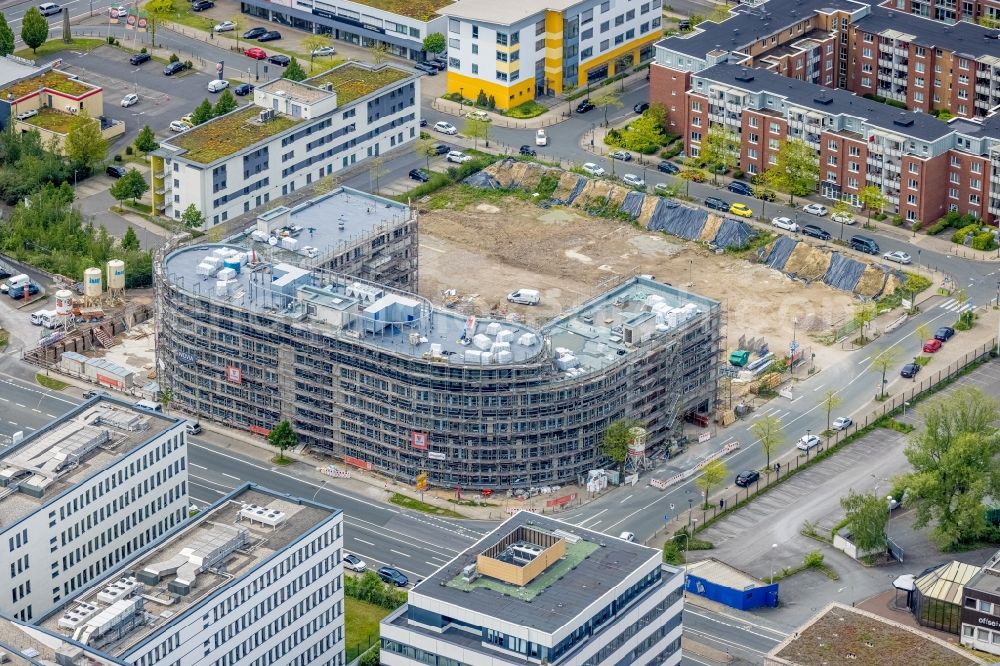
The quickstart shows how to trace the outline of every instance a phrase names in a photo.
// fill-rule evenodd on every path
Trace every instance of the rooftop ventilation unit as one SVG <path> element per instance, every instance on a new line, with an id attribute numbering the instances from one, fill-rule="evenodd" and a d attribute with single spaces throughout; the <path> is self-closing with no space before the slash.
<path id="1" fill-rule="evenodd" d="M 894 120 L 893 123 L 894 125 L 902 127 L 911 127 L 914 123 L 913 118 L 907 117 L 902 117 Z"/>
<path id="2" fill-rule="evenodd" d="M 818 104 L 823 105 L 828 105 L 832 104 L 833 100 L 830 96 L 824 92 L 819 94 L 815 97 L 813 101 Z"/>
<path id="3" fill-rule="evenodd" d="M 753 82 L 754 76 L 751 70 L 744 68 L 740 72 L 735 78 L 735 80 L 745 83 Z"/>
<path id="4" fill-rule="evenodd" d="M 248 504 L 239 511 L 239 519 L 260 523 L 275 528 L 287 520 L 287 514 L 281 511 L 265 507 Z"/>
<path id="5" fill-rule="evenodd" d="M 74 630 L 79 626 L 98 612 L 99 608 L 95 605 L 87 603 L 82 603 L 72 608 L 67 610 L 58 621 L 58 627 L 67 629 Z"/>
<path id="6" fill-rule="evenodd" d="M 134 577 L 126 577 L 114 582 L 97 594 L 97 600 L 107 604 L 111 604 L 121 599 L 130 597 L 139 588 L 139 584 Z"/>

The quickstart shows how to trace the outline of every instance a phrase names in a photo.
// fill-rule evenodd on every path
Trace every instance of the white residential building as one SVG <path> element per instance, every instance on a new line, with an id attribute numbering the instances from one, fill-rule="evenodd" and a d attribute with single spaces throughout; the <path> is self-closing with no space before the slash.
<path id="1" fill-rule="evenodd" d="M 232 219 L 364 160 L 376 156 L 415 140 L 420 135 L 419 79 L 417 72 L 389 64 L 374 66 L 350 62 L 299 83 L 281 78 L 255 88 L 253 105 L 245 106 L 165 140 L 151 156 L 153 207 L 160 213 L 177 220 L 191 204 L 206 217 L 206 228 Z"/>
<path id="2" fill-rule="evenodd" d="M 0 573 L 7 582 L 0 594 L 0 611 L 25 621 L 38 617 L 158 538 L 185 519 L 188 506 L 187 489 L 186 438 L 183 420 L 137 408 L 126 402 L 100 396 L 87 402 L 3 452 L 0 463 Z"/>
<path id="3" fill-rule="evenodd" d="M 342 512 L 321 505 L 246 484 L 208 508 L 156 545 L 117 567 L 106 570 L 104 580 L 43 619 L 38 626 L 47 632 L 133 666 L 167 666 L 220 665 L 265 666 L 280 664 L 343 665 L 344 659 L 343 569 L 342 560 Z"/>

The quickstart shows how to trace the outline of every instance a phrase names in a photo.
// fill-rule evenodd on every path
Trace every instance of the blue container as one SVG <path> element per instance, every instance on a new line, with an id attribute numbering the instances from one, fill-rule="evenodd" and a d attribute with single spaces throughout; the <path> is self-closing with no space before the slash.
<path id="1" fill-rule="evenodd" d="M 224 268 L 231 268 L 239 275 L 241 267 L 241 262 L 236 259 L 225 259 L 224 262 Z"/>

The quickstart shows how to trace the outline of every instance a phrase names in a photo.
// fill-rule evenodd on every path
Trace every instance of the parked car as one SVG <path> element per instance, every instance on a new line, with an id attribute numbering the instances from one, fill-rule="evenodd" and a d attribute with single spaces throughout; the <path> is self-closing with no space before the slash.
<path id="1" fill-rule="evenodd" d="M 446 155 L 446 161 L 461 164 L 472 160 L 473 158 L 471 156 L 467 155 L 460 151 L 456 150 L 452 150 Z"/>
<path id="2" fill-rule="evenodd" d="M 816 203 L 810 203 L 803 207 L 803 211 L 815 215 L 820 216 L 824 216 L 827 214 L 828 210 L 826 206 Z"/>
<path id="3" fill-rule="evenodd" d="M 479 110 L 473 110 L 466 114 L 466 118 L 476 120 L 485 121 L 489 122 L 491 120 L 489 115 L 485 111 Z"/>
<path id="4" fill-rule="evenodd" d="M 262 48 L 258 47 L 251 47 L 244 50 L 245 55 L 253 59 L 258 60 L 264 60 L 268 57 L 266 52 Z"/>
<path id="5" fill-rule="evenodd" d="M 353 571 L 360 573 L 366 571 L 367 567 L 366 563 L 359 557 L 353 554 L 345 553 L 343 557 L 344 568 Z"/>
<path id="6" fill-rule="evenodd" d="M 265 42 L 276 41 L 281 39 L 281 34 L 277 31 L 271 30 L 266 32 L 255 39 L 260 42 Z"/>
<path id="7" fill-rule="evenodd" d="M 186 131 L 192 127 L 191 125 L 185 122 L 179 120 L 175 120 L 170 122 L 169 129 L 174 132 L 182 132 Z"/>
<path id="8" fill-rule="evenodd" d="M 590 111 L 594 109 L 595 105 L 588 99 L 587 99 L 580 102 L 576 108 L 576 113 L 585 113 Z"/>
<path id="9" fill-rule="evenodd" d="M 425 127 L 429 124 L 426 118 L 421 118 L 419 122 L 419 126 L 421 127 Z"/>
<path id="10" fill-rule="evenodd" d="M 109 396 L 110 394 L 104 390 L 95 389 L 93 390 L 88 390 L 84 391 L 82 395 L 83 399 L 88 400 L 94 397 L 101 396 Z"/>
<path id="11" fill-rule="evenodd" d="M 238 96 L 244 96 L 248 95 L 252 93 L 254 89 L 254 85 L 247 83 L 243 83 L 236 86 L 233 90 L 234 94 Z"/>
<path id="12" fill-rule="evenodd" d="M 911 263 L 912 257 L 907 253 L 903 251 L 893 251 L 883 255 L 883 260 L 890 261 L 905 265 Z"/>
<path id="13" fill-rule="evenodd" d="M 245 39 L 255 39 L 268 32 L 267 28 L 259 27 L 255 27 L 244 32 L 243 37 Z"/>
<path id="14" fill-rule="evenodd" d="M 536 132 L 535 142 L 536 146 L 547 146 L 548 138 L 545 129 L 538 129 Z"/>
<path id="15" fill-rule="evenodd" d="M 139 52 L 141 53 L 136 53 L 130 56 L 129 63 L 134 66 L 137 66 L 151 60 L 151 54 L 147 53 Z"/>
<path id="16" fill-rule="evenodd" d="M 202 428 L 199 422 L 195 421 L 187 421 L 185 425 L 185 430 L 188 435 L 198 435 L 202 432 Z"/>
<path id="17" fill-rule="evenodd" d="M 438 70 L 436 67 L 425 62 L 417 62 L 414 66 L 414 68 L 424 72 L 431 76 L 435 76 L 438 72 Z"/>
<path id="18" fill-rule="evenodd" d="M 213 79 L 208 83 L 206 87 L 208 91 L 212 93 L 216 93 L 220 92 L 225 89 L 230 85 L 228 80 L 222 79 Z"/>
<path id="19" fill-rule="evenodd" d="M 437 144 L 434 148 L 434 155 L 438 156 L 447 154 L 451 149 L 447 144 Z"/>
<path id="20" fill-rule="evenodd" d="M 624 531 L 620 533 L 618 538 L 625 541 L 630 542 L 635 542 L 635 537 L 634 533 L 628 531 Z"/>
<path id="21" fill-rule="evenodd" d="M 395 585 L 399 587 L 405 587 L 409 582 L 407 577 L 397 569 L 393 567 L 384 566 L 379 568 L 377 573 L 384 582 Z"/>
<path id="22" fill-rule="evenodd" d="M 851 248 L 864 253 L 872 255 L 878 255 L 880 251 L 880 248 L 875 240 L 861 235 L 856 235 L 851 237 L 849 244 Z"/>
<path id="23" fill-rule="evenodd" d="M 178 61 L 176 62 L 168 63 L 163 70 L 163 74 L 166 76 L 171 76 L 185 69 L 186 65 L 182 62 Z"/>
<path id="24" fill-rule="evenodd" d="M 737 202 L 730 205 L 728 213 L 746 218 L 751 218 L 754 212 L 747 205 Z"/>
<path id="25" fill-rule="evenodd" d="M 21 288 L 9 290 L 8 294 L 12 299 L 17 300 L 24 298 L 24 287 Z M 29 296 L 37 294 L 39 290 L 38 286 L 29 282 L 28 287 Z"/>
<path id="26" fill-rule="evenodd" d="M 709 196 L 704 201 L 704 205 L 709 208 L 722 211 L 728 212 L 730 206 L 731 205 L 719 198 Z"/>
<path id="27" fill-rule="evenodd" d="M 433 127 L 434 130 L 445 134 L 452 135 L 456 135 L 458 132 L 457 128 L 452 124 L 445 121 L 437 121 Z"/>
<path id="28" fill-rule="evenodd" d="M 741 181 L 731 181 L 727 187 L 728 190 L 737 194 L 748 196 L 753 196 L 753 191 L 750 185 Z"/>
<path id="29" fill-rule="evenodd" d="M 39 10 L 43 16 L 47 16 L 60 13 L 62 11 L 61 7 L 57 4 L 53 3 L 43 3 L 38 6 Z"/>
<path id="30" fill-rule="evenodd" d="M 676 174 L 680 171 L 679 167 L 671 162 L 665 160 L 660 162 L 657 166 L 657 170 L 663 173 L 670 174 Z"/>
<path id="31" fill-rule="evenodd" d="M 658 183 L 654 185 L 654 193 L 662 196 L 666 196 L 670 187 L 667 183 Z"/>
<path id="32" fill-rule="evenodd" d="M 127 169 L 125 167 L 117 165 L 109 165 L 106 169 L 106 174 L 111 177 L 117 179 L 123 177 L 127 173 Z"/>
<path id="33" fill-rule="evenodd" d="M 801 227 L 801 232 L 805 235 L 810 236 L 822 240 L 831 240 L 831 234 L 823 229 L 815 225 L 808 224 Z"/>
<path id="34" fill-rule="evenodd" d="M 336 54 L 336 49 L 332 46 L 323 46 L 313 50 L 311 56 L 318 57 L 331 56 Z"/>
<path id="35" fill-rule="evenodd" d="M 835 418 L 831 425 L 831 428 L 836 431 L 841 431 L 846 429 L 854 423 L 850 417 L 841 417 Z"/>
<path id="36" fill-rule="evenodd" d="M 649 109 L 650 105 L 648 102 L 642 102 L 636 104 L 633 108 L 634 112 L 638 114 L 642 114 Z"/>
<path id="37" fill-rule="evenodd" d="M 800 450 L 807 451 L 814 447 L 819 445 L 821 442 L 819 436 L 808 434 L 801 437 L 795 446 Z"/>
<path id="38" fill-rule="evenodd" d="M 922 350 L 925 353 L 935 353 L 941 349 L 943 343 L 936 339 L 932 338 L 924 343 Z"/>
<path id="39" fill-rule="evenodd" d="M 618 150 L 610 153 L 609 156 L 612 159 L 619 160 L 624 162 L 628 162 L 632 160 L 632 156 L 629 152 L 622 150 Z"/>
<path id="40" fill-rule="evenodd" d="M 604 169 L 598 165 L 591 162 L 587 162 L 582 165 L 582 170 L 587 173 L 593 176 L 602 176 L 606 173 Z"/>
<path id="41" fill-rule="evenodd" d="M 847 225 L 853 225 L 855 221 L 853 216 L 849 213 L 845 212 L 836 212 L 830 217 L 835 222 Z"/>
<path id="42" fill-rule="evenodd" d="M 635 188 L 645 188 L 645 181 L 637 175 L 629 173 L 622 175 L 623 182 L 628 185 Z"/>
<path id="43" fill-rule="evenodd" d="M 533 157 L 537 156 L 537 151 L 529 145 L 522 145 L 519 150 L 519 154 L 521 155 Z"/>
<path id="44" fill-rule="evenodd" d="M 784 216 L 779 216 L 772 219 L 772 225 L 779 228 L 793 232 L 798 232 L 800 229 L 799 225 L 789 218 Z"/>
<path id="45" fill-rule="evenodd" d="M 285 67 L 289 65 L 291 60 L 290 57 L 283 54 L 276 54 L 268 57 L 267 60 L 270 63 L 280 66 Z"/>
<path id="46" fill-rule="evenodd" d="M 234 22 L 230 20 L 226 20 L 219 23 L 214 26 L 213 30 L 216 32 L 224 32 L 231 31 L 235 30 L 236 26 Z"/>
<path id="47" fill-rule="evenodd" d="M 934 338 L 942 342 L 947 342 L 955 333 L 955 328 L 947 326 L 943 326 L 938 328 L 934 334 Z"/>
<path id="48" fill-rule="evenodd" d="M 134 93 L 129 93 L 122 98 L 121 103 L 121 107 L 129 107 L 139 102 L 139 96 Z"/>
<path id="49" fill-rule="evenodd" d="M 761 475 L 755 470 L 745 470 L 738 474 L 735 480 L 735 484 L 740 487 L 747 487 L 751 484 L 757 482 Z"/>
<path id="50" fill-rule="evenodd" d="M 912 378 L 916 376 L 919 372 L 921 367 L 918 363 L 912 362 L 904 365 L 900 373 L 901 377 L 906 378 Z"/>
<path id="51" fill-rule="evenodd" d="M 191 4 L 191 10 L 197 12 L 204 11 L 211 8 L 215 6 L 213 0 L 197 0 Z"/>
<path id="52" fill-rule="evenodd" d="M 429 174 L 424 169 L 416 168 L 409 171 L 408 178 L 421 182 L 428 182 L 430 178 Z"/>

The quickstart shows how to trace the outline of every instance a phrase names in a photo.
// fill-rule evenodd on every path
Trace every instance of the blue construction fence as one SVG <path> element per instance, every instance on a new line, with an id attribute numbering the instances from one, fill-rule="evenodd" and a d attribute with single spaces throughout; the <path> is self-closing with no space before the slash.
<path id="1" fill-rule="evenodd" d="M 686 581 L 686 591 L 739 610 L 750 610 L 760 607 L 776 607 L 778 603 L 779 584 L 767 584 L 742 590 L 727 587 L 695 575 L 689 574 Z"/>

